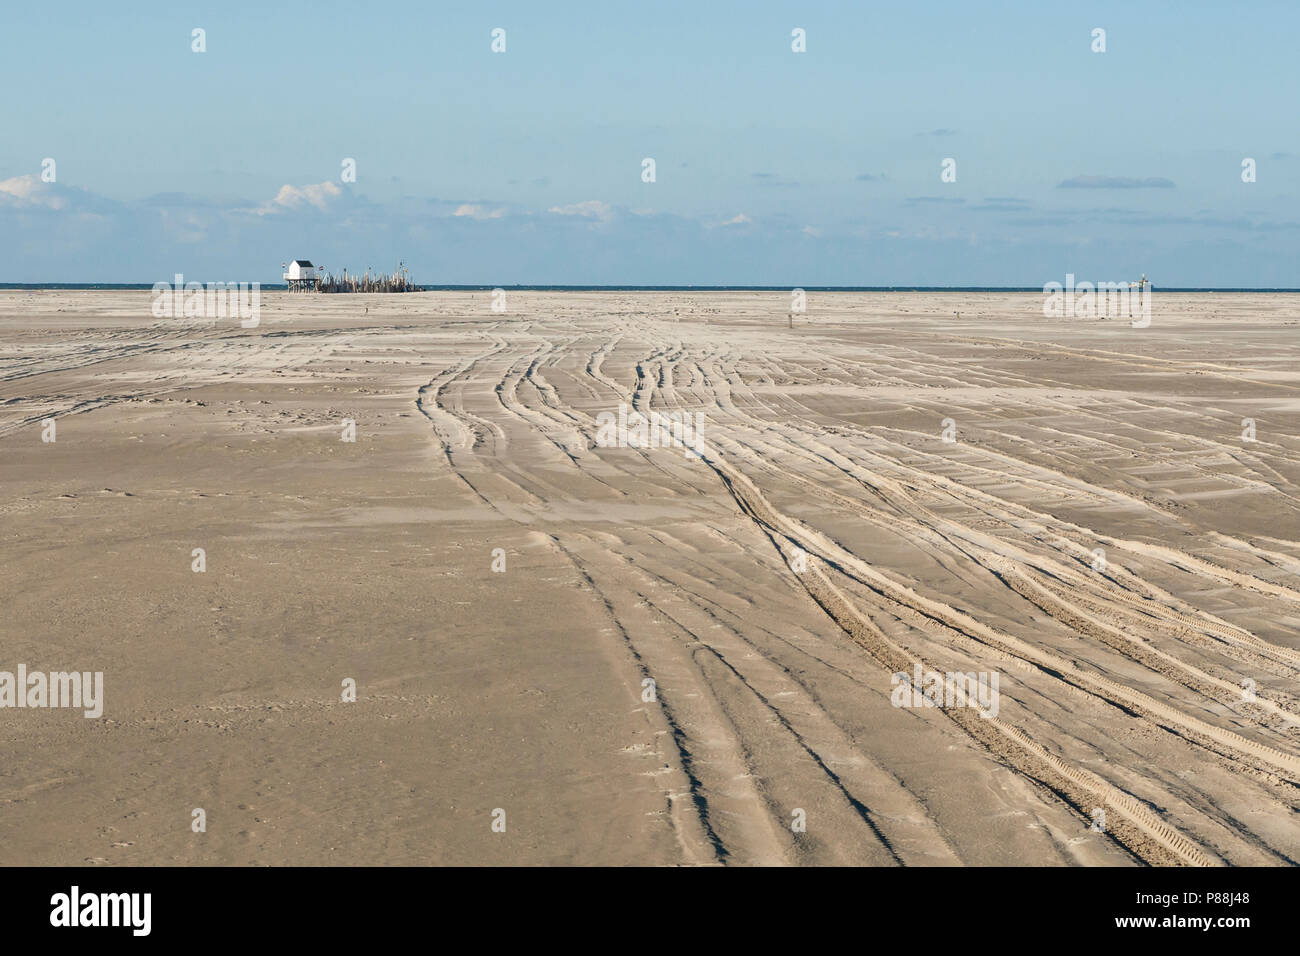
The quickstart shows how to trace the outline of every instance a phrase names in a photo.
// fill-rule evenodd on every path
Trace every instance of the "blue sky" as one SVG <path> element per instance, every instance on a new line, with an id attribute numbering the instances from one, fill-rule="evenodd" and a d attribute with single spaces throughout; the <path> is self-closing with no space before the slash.
<path id="1" fill-rule="evenodd" d="M 181 271 L 188 279 L 277 281 L 282 260 L 306 256 L 333 268 L 386 268 L 402 258 L 423 283 L 488 284 L 1042 285 L 1071 273 L 1096 282 L 1151 276 L 1157 286 L 1300 286 L 1300 75 L 1295 50 L 1300 4 L 1260 2 L 1243 7 L 1198 2 L 1052 3 L 677 2 L 633 3 L 314 3 L 6 3 L 0 24 L 0 210 L 0 281 L 162 281 Z M 806 30 L 807 53 L 791 52 L 793 28 Z M 506 53 L 491 52 L 493 28 L 506 29 Z M 1244 157 L 1257 161 L 1257 182 L 1241 182 Z M 193 28 L 206 30 L 206 53 L 191 52 Z M 356 183 L 340 181 L 343 159 L 356 160 Z M 655 158 L 656 182 L 642 182 L 642 158 Z M 956 182 L 940 181 L 943 159 L 956 160 Z M 1092 52 L 1095 27 L 1106 29 L 1106 53 Z M 41 181 L 44 158 L 55 159 L 56 182 Z"/>

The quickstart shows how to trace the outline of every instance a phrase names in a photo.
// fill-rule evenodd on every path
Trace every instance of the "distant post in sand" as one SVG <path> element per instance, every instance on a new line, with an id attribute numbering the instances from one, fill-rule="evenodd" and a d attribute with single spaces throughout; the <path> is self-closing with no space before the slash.
<path id="1" fill-rule="evenodd" d="M 1129 283 L 1130 291 L 1135 287 L 1138 291 L 1139 305 L 1141 308 L 1142 299 L 1149 281 L 1143 273 L 1139 281 Z M 1132 318 L 1132 292 L 1128 298 L 1128 317 Z"/>

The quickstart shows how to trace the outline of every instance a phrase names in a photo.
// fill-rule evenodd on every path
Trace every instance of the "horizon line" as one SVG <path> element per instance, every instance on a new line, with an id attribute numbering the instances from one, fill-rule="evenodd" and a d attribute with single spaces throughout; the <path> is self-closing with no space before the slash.
<path id="1" fill-rule="evenodd" d="M 932 286 L 912 284 L 888 286 L 858 286 L 836 285 L 820 286 L 758 285 L 653 285 L 611 284 L 545 284 L 523 283 L 498 285 L 478 284 L 430 284 L 417 286 L 413 292 L 514 290 L 519 291 L 704 292 L 790 292 L 797 288 L 807 292 L 914 292 L 918 293 L 953 292 L 1046 293 L 1039 286 Z M 0 291 L 147 291 L 159 283 L 154 282 L 0 282 Z M 1175 293 L 1300 293 L 1300 288 L 1290 287 L 1162 287 L 1147 283 L 1150 290 Z M 287 283 L 257 283 L 259 289 L 271 291 L 288 291 Z M 399 295 L 411 293 L 305 293 L 304 294 L 370 294 Z M 251 285 L 258 280 L 249 280 L 245 285 Z"/>

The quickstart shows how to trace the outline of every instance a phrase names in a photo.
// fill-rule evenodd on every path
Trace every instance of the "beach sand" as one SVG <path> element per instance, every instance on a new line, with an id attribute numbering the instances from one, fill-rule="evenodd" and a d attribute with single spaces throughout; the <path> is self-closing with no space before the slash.
<path id="1" fill-rule="evenodd" d="M 1300 859 L 1300 295 L 1155 293 L 1150 328 L 1115 319 L 1044 319 L 1041 294 L 808 294 L 808 313 L 791 315 L 789 293 L 507 292 L 506 313 L 493 313 L 490 292 L 372 296 L 264 294 L 260 322 L 153 318 L 149 292 L 0 291 L 0 670 L 104 672 L 103 717 L 66 709 L 0 708 L 0 864 L 762 864 L 983 865 L 1288 864 Z M 597 416 L 626 412 L 699 413 L 697 458 L 681 447 L 600 447 Z M 902 706 L 893 674 L 996 674 L 997 708 Z"/>

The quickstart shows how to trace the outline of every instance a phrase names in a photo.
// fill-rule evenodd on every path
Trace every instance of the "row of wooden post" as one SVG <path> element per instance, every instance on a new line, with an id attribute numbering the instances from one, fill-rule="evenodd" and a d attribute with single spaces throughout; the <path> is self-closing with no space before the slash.
<path id="1" fill-rule="evenodd" d="M 410 272 L 400 265 L 391 275 L 371 274 L 368 269 L 364 275 L 349 275 L 345 268 L 341 276 L 323 274 L 316 286 L 316 291 L 326 293 L 397 293 L 418 291 L 419 287 L 411 281 Z"/>

